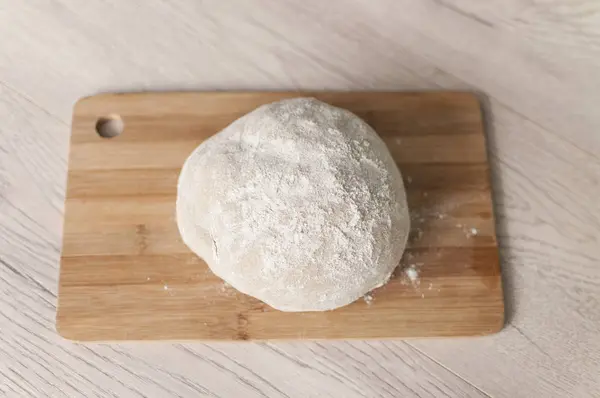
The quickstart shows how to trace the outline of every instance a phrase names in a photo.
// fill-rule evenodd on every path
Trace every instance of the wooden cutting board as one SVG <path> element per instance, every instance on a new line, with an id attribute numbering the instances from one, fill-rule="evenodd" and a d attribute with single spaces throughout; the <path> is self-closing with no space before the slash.
<path id="1" fill-rule="evenodd" d="M 110 94 L 84 98 L 75 105 L 71 141 L 58 304 L 57 327 L 62 336 L 76 340 L 177 340 L 360 339 L 482 335 L 495 332 L 503 327 L 504 309 L 485 141 L 478 99 L 469 93 L 285 92 L 175 92 L 169 93 Z M 180 239 L 174 218 L 177 180 L 181 165 L 195 147 L 239 117 L 262 104 L 296 96 L 312 96 L 333 105 L 349 109 L 367 121 L 385 141 L 404 175 L 412 218 L 412 234 L 400 267 L 411 267 L 414 271 L 399 268 L 390 282 L 367 297 L 335 311 L 303 313 L 281 313 L 254 299 L 237 292 L 213 275 L 203 261 L 190 252 Z M 121 135 L 111 138 L 100 138 L 95 128 L 120 117 L 125 126 Z"/>

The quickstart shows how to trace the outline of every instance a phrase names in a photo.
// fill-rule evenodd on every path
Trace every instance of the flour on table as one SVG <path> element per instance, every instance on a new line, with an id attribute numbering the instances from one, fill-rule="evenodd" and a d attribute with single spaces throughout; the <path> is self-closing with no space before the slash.
<path id="1" fill-rule="evenodd" d="M 419 276 L 419 272 L 415 266 L 416 265 L 412 265 L 405 269 L 405 274 L 412 285 L 419 285 L 420 283 Z"/>
<path id="2" fill-rule="evenodd" d="M 470 238 L 478 235 L 479 234 L 479 230 L 477 228 L 468 226 L 463 224 L 456 224 L 456 227 L 461 229 L 463 233 L 464 233 L 466 238 Z"/>
<path id="3" fill-rule="evenodd" d="M 420 279 L 420 269 L 424 263 L 418 262 L 420 263 L 413 263 L 406 266 L 400 270 L 401 274 L 400 275 L 400 280 L 401 284 L 406 285 L 410 285 L 415 288 L 419 287 L 421 282 Z"/>

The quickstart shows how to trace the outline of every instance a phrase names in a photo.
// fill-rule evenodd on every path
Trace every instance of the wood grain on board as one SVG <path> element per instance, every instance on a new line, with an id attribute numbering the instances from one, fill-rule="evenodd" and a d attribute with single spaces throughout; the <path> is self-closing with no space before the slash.
<path id="1" fill-rule="evenodd" d="M 173 92 L 169 93 L 108 94 L 83 99 L 75 106 L 70 153 L 58 305 L 57 326 L 62 336 L 76 340 L 142 340 L 169 339 L 230 340 L 385 338 L 482 335 L 498 331 L 503 325 L 504 309 L 486 149 L 478 99 L 470 93 L 324 92 Z M 262 104 L 295 96 L 311 96 L 352 111 L 368 122 L 383 138 L 403 173 L 411 210 L 412 230 L 408 248 L 394 278 L 385 286 L 373 292 L 371 301 L 361 300 L 333 312 L 287 313 L 274 310 L 263 303 L 235 291 L 212 274 L 204 262 L 190 252 L 180 239 L 174 217 L 177 178 L 181 165 L 195 147 L 234 120 Z M 99 118 L 117 114 L 124 120 L 124 133 L 115 138 L 101 138 L 94 129 Z M 400 267 L 413 266 L 421 274 L 416 282 L 406 277 Z"/>

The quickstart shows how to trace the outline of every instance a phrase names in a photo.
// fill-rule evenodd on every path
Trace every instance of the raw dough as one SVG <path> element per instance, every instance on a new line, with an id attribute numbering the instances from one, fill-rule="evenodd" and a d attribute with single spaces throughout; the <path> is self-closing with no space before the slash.
<path id="1" fill-rule="evenodd" d="M 182 238 L 189 248 L 205 260 L 213 272 L 237 289 L 283 311 L 324 311 L 347 305 L 371 290 L 386 283 L 402 256 L 409 231 L 409 218 L 404 187 L 400 173 L 384 143 L 366 123 L 350 112 L 310 98 L 295 98 L 264 105 L 242 117 L 200 145 L 185 162 L 179 178 L 177 204 L 177 221 Z"/>

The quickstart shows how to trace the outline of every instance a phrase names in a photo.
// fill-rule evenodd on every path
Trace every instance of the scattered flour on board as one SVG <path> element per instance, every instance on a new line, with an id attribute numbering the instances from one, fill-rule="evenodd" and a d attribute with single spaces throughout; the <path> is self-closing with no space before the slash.
<path id="1" fill-rule="evenodd" d="M 167 292 L 169 296 L 171 296 L 175 295 L 175 294 L 172 288 L 170 287 L 166 284 L 164 284 L 163 289 L 163 290 Z"/>
<path id="2" fill-rule="evenodd" d="M 226 282 L 221 283 L 223 284 L 218 285 L 217 289 L 218 291 L 226 296 L 235 296 L 237 291 L 235 288 L 228 283 Z"/>
<path id="3" fill-rule="evenodd" d="M 421 298 L 425 298 L 425 293 L 420 288 L 421 283 L 420 276 L 420 270 L 424 263 L 422 262 L 413 262 L 414 255 L 408 252 L 404 254 L 404 258 L 410 263 L 403 268 L 399 268 L 400 276 L 400 281 L 402 285 L 410 285 L 420 294 Z M 430 214 L 423 214 L 417 211 L 411 211 L 410 215 L 413 222 L 417 225 L 423 225 L 427 223 L 429 218 L 434 217 L 439 220 L 447 219 L 449 214 L 441 212 L 433 212 Z M 479 235 L 479 229 L 459 223 L 455 227 L 461 229 L 467 238 Z M 423 237 L 423 230 L 417 226 L 414 230 L 413 240 L 418 240 Z M 370 306 L 374 298 L 372 292 L 363 296 L 363 300 Z M 433 283 L 429 282 L 426 291 L 433 291 L 434 287 Z M 435 257 L 440 258 L 441 252 L 436 252 Z M 435 292 L 440 292 L 442 288 L 435 288 Z M 407 177 L 408 184 L 413 180 L 409 177 Z M 427 196 L 426 191 L 422 196 Z"/>
<path id="4" fill-rule="evenodd" d="M 456 223 L 456 227 L 461 229 L 467 238 L 469 239 L 474 236 L 476 236 L 479 234 L 479 230 L 477 228 L 473 227 L 469 227 L 463 224 L 459 224 L 461 223 L 457 224 Z"/>
<path id="5" fill-rule="evenodd" d="M 466 238 L 470 239 L 470 238 L 478 235 L 479 234 L 479 230 L 478 229 L 474 227 L 470 227 L 467 225 L 459 223 L 458 223 L 454 225 L 456 226 L 454 227 L 461 229 L 464 234 L 465 234 Z"/>
<path id="6" fill-rule="evenodd" d="M 413 285 L 417 284 L 418 285 L 420 283 L 419 278 L 419 273 L 415 267 L 414 269 L 414 265 L 408 268 L 407 268 L 405 272 L 407 276 Z"/>
<path id="7" fill-rule="evenodd" d="M 226 292 L 226 290 L 232 285 L 230 285 L 226 282 L 224 282 L 220 285 L 219 290 L 222 292 Z"/>
<path id="8" fill-rule="evenodd" d="M 415 263 L 407 266 L 400 271 L 402 272 L 401 279 L 401 284 L 405 285 L 409 284 L 416 288 L 420 285 L 419 268 L 424 263 Z"/>

